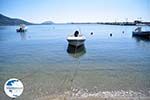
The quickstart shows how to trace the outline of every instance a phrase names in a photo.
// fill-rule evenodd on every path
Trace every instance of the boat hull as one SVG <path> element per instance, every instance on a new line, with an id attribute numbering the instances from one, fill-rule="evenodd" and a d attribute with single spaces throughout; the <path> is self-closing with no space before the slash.
<path id="1" fill-rule="evenodd" d="M 84 44 L 85 39 L 81 40 L 71 40 L 67 39 L 67 40 L 69 43 L 69 45 L 76 46 L 76 47 L 80 46 Z"/>
<path id="2" fill-rule="evenodd" d="M 141 37 L 150 38 L 150 31 L 144 31 L 146 32 L 142 31 L 144 32 L 133 32 L 132 36 L 134 36 Z"/>

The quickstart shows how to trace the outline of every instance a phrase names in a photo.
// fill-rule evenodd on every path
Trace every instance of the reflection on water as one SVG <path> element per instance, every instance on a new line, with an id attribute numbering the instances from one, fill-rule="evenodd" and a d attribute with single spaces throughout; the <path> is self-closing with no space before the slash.
<path id="1" fill-rule="evenodd" d="M 78 58 L 82 56 L 86 53 L 86 49 L 84 45 L 84 44 L 78 47 L 73 46 L 68 44 L 68 46 L 67 51 L 69 55 L 75 58 Z"/>
<path id="2" fill-rule="evenodd" d="M 138 42 L 142 41 L 146 42 L 150 42 L 150 37 L 138 37 L 132 36 L 132 38 L 133 38 Z"/>
<path id="3" fill-rule="evenodd" d="M 26 40 L 26 33 L 24 32 L 19 32 L 21 39 L 22 40 Z"/>

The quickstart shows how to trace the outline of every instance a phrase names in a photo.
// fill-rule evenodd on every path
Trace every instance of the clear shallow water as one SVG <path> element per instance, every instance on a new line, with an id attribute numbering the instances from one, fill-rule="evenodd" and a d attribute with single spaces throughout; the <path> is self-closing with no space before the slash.
<path id="1" fill-rule="evenodd" d="M 28 26 L 28 31 L 25 33 L 16 33 L 17 26 L 1 26 L 0 29 L 0 93 L 1 91 L 0 98 L 8 98 L 2 93 L 4 84 L 7 79 L 14 77 L 22 80 L 25 89 L 22 96 L 18 97 L 21 99 L 31 99 L 53 94 L 63 93 L 66 91 L 72 91 L 72 89 L 86 89 L 90 92 L 107 91 L 130 91 L 140 92 L 146 95 L 150 96 L 150 41 L 141 40 L 141 39 L 132 38 L 132 31 L 137 27 L 133 26 L 121 26 L 105 25 L 87 24 L 83 25 L 77 24 L 79 25 L 38 25 Z M 81 32 L 86 36 L 85 47 L 85 51 L 78 56 L 67 53 L 68 43 L 66 40 L 67 35 L 73 33 L 76 28 L 80 28 Z M 94 32 L 94 35 L 90 35 L 90 32 Z M 112 33 L 112 37 L 108 36 Z M 150 28 L 145 26 L 145 28 L 150 29 Z M 124 31 L 124 33 L 121 32 Z"/>

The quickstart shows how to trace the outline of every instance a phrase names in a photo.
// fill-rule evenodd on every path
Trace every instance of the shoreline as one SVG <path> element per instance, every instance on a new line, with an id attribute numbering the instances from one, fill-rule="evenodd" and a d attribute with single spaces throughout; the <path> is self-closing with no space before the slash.
<path id="1" fill-rule="evenodd" d="M 85 98 L 73 97 L 59 96 L 50 96 L 48 97 L 41 98 L 39 99 L 34 99 L 37 100 L 150 100 L 150 97 L 139 97 L 141 98 L 137 97 L 114 97 L 108 98 L 94 97 L 89 97 Z"/>
<path id="2" fill-rule="evenodd" d="M 78 89 L 74 89 L 71 91 L 67 91 L 63 93 L 43 93 L 41 90 L 41 94 L 34 95 L 34 93 L 31 93 L 32 97 L 29 96 L 29 99 L 27 95 L 29 93 L 24 92 L 23 95 L 18 98 L 18 100 L 27 100 L 25 99 L 32 100 L 150 100 L 150 92 L 149 95 L 145 95 L 139 92 L 135 92 L 130 90 L 131 91 L 122 91 L 124 90 L 118 91 L 108 91 L 93 93 L 88 92 L 84 92 L 81 90 L 77 91 L 79 92 L 74 92 Z M 7 100 L 7 99 L 9 100 L 7 96 L 6 96 L 4 92 L 0 94 L 0 98 L 1 96 L 2 98 Z"/>
<path id="3" fill-rule="evenodd" d="M 124 90 L 118 91 L 106 91 L 100 92 L 102 91 L 93 93 L 88 92 L 88 90 L 84 90 L 72 89 L 72 91 L 68 91 L 61 94 L 60 93 L 56 94 L 58 93 L 43 95 L 37 95 L 39 96 L 35 97 L 35 100 L 150 100 L 150 95 L 145 95 L 140 92 L 135 92 L 130 90 L 128 91 L 122 91 Z"/>
<path id="4" fill-rule="evenodd" d="M 82 97 L 78 96 L 74 96 L 60 95 L 48 95 L 50 96 L 45 96 L 40 98 L 36 98 L 33 100 L 150 100 L 150 97 L 146 96 L 132 97 L 127 96 L 125 97 L 118 96 L 112 97 L 106 97 L 94 96 Z"/>

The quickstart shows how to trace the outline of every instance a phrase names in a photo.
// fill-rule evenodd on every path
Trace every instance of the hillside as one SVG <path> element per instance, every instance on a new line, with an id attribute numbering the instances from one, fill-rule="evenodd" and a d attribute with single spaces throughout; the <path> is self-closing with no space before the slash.
<path id="1" fill-rule="evenodd" d="M 1 27 L 3 25 L 17 25 L 22 24 L 31 25 L 34 24 L 20 19 L 14 18 L 10 18 L 5 16 L 1 14 L 0 15 L 0 23 Z"/>

